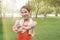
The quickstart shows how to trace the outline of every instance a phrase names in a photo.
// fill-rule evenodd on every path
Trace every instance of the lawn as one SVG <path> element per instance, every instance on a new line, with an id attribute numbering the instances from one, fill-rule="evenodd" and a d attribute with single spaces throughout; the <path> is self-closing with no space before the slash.
<path id="1" fill-rule="evenodd" d="M 35 28 L 34 27 L 35 35 L 33 38 L 33 40 L 60 40 L 60 17 L 49 17 L 45 20 L 42 18 L 36 18 L 38 19 L 34 18 L 32 19 L 38 22 L 37 23 L 37 24 Z M 13 18 L 4 18 L 0 19 L 0 40 L 17 40 L 17 34 L 16 33 L 12 31 L 12 27 L 16 19 L 15 18 L 11 19 Z"/>
<path id="2" fill-rule="evenodd" d="M 3 40 L 3 32 L 2 29 L 3 31 L 2 26 L 3 26 L 2 22 L 2 18 L 0 18 L 0 40 Z"/>

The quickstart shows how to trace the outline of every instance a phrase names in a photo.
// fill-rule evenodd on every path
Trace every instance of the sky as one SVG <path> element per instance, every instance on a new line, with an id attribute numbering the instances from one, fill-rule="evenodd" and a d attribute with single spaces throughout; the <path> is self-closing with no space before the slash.
<path id="1" fill-rule="evenodd" d="M 13 12 L 14 11 L 15 12 L 14 14 L 15 16 L 18 15 L 16 14 L 16 10 L 18 10 L 19 11 L 22 6 L 24 6 L 27 3 L 28 0 L 2 0 L 2 16 L 4 12 L 6 16 L 11 16 L 11 12 Z M 18 13 L 18 12 L 17 13 Z"/>
<path id="2" fill-rule="evenodd" d="M 7 9 L 11 8 L 9 9 L 14 9 L 15 10 L 19 9 L 28 2 L 26 1 L 28 0 L 2 0 L 2 7 Z"/>

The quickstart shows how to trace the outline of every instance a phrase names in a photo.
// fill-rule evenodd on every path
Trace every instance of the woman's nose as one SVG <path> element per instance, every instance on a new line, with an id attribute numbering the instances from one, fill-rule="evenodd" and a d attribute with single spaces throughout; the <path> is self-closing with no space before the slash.
<path id="1" fill-rule="evenodd" d="M 24 13 L 23 15 L 30 15 L 28 13 Z"/>
<path id="2" fill-rule="evenodd" d="M 25 15 L 26 15 L 26 13 L 22 14 Z"/>

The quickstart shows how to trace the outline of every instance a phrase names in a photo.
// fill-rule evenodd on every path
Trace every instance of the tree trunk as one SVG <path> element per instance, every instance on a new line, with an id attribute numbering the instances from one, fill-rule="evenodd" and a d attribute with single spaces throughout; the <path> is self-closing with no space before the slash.
<path id="1" fill-rule="evenodd" d="M 47 13 L 45 11 L 44 16 L 44 20 L 46 20 L 46 17 Z"/>
<path id="2" fill-rule="evenodd" d="M 56 13 L 55 16 L 58 16 L 58 13 Z"/>
<path id="3" fill-rule="evenodd" d="M 36 14 L 36 18 L 37 18 L 39 10 L 39 5 L 38 3 Z"/>
<path id="4" fill-rule="evenodd" d="M 38 12 L 36 12 L 36 17 L 37 19 Z"/>

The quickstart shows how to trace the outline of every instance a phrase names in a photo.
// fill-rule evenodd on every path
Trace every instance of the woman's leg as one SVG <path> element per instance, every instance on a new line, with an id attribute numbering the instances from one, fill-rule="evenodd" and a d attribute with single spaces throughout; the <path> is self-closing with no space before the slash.
<path id="1" fill-rule="evenodd" d="M 22 40 L 23 39 L 22 34 L 21 32 L 18 32 L 18 36 L 17 40 Z"/>
<path id="2" fill-rule="evenodd" d="M 32 37 L 29 33 L 28 35 L 28 39 L 26 40 L 32 40 Z"/>
<path id="3" fill-rule="evenodd" d="M 23 40 L 32 40 L 32 36 L 26 31 L 27 32 L 23 33 Z"/>

